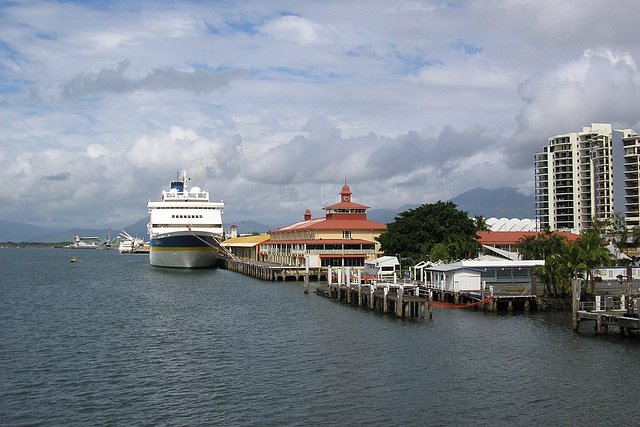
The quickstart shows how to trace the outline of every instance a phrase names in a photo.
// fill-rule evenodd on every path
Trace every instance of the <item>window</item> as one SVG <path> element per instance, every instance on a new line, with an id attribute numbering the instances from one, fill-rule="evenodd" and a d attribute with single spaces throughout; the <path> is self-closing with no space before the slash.
<path id="1" fill-rule="evenodd" d="M 344 258 L 343 263 L 344 261 L 344 266 L 353 267 L 363 267 L 364 265 L 364 257 L 358 257 L 356 258 Z"/>
<path id="2" fill-rule="evenodd" d="M 343 239 L 350 239 L 352 238 L 351 231 L 343 231 Z"/>
<path id="3" fill-rule="evenodd" d="M 342 265 L 342 258 L 338 258 L 336 257 L 334 258 L 322 258 L 321 261 L 321 266 L 324 267 L 332 266 L 333 267 L 341 267 Z"/>

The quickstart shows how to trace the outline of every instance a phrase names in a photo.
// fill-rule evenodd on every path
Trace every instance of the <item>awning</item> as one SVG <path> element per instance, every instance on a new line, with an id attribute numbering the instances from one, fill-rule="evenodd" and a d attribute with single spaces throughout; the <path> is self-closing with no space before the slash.
<path id="1" fill-rule="evenodd" d="M 367 256 L 364 254 L 319 254 L 320 258 L 363 258 Z"/>

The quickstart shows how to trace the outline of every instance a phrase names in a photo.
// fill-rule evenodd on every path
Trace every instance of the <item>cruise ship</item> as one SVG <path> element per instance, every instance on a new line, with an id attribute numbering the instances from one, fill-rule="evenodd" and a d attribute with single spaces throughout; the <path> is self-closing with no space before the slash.
<path id="1" fill-rule="evenodd" d="M 188 180 L 184 172 L 178 175 L 176 181 L 171 182 L 171 189 L 162 191 L 162 198 L 160 202 L 149 201 L 147 205 L 149 210 L 150 220 L 147 227 L 150 238 L 150 262 L 151 266 L 182 268 L 201 268 L 214 267 L 217 261 L 220 249 L 220 240 L 223 234 L 222 217 L 224 202 L 209 202 L 209 193 L 197 187 L 187 188 Z"/>

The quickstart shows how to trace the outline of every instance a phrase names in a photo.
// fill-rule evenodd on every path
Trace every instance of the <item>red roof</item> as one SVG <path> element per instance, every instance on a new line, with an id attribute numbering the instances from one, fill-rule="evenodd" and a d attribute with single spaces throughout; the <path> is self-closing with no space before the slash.
<path id="1" fill-rule="evenodd" d="M 345 210 L 353 209 L 367 209 L 370 207 L 364 205 L 358 204 L 351 202 L 341 202 L 336 204 L 322 208 L 326 210 L 333 209 L 331 210 L 341 209 L 347 209 Z"/>
<path id="2" fill-rule="evenodd" d="M 351 219 L 342 217 L 338 219 L 328 218 L 320 218 L 302 221 L 281 228 L 271 232 L 272 234 L 274 233 L 303 230 L 368 230 L 386 230 L 386 225 L 365 219 Z"/>
<path id="3" fill-rule="evenodd" d="M 305 240 L 269 240 L 262 243 L 263 245 L 268 244 L 333 244 L 331 245 L 340 244 L 347 244 L 351 245 L 356 244 L 374 244 L 376 242 L 359 239 L 309 239 Z"/>
<path id="4" fill-rule="evenodd" d="M 520 238 L 524 237 L 542 235 L 546 232 L 534 232 L 512 231 L 507 232 L 495 231 L 480 231 L 476 233 L 480 237 L 479 242 L 485 245 L 515 245 Z M 580 236 L 576 234 L 568 232 L 553 232 L 553 234 L 558 234 L 564 236 L 566 240 L 572 242 L 578 239 Z"/>
<path id="5" fill-rule="evenodd" d="M 368 220 L 366 217 L 366 210 L 370 207 L 351 202 L 351 192 L 346 182 L 341 191 L 341 202 L 324 208 L 327 212 L 325 218 L 310 219 L 310 210 L 305 210 L 304 220 L 278 229 L 271 232 L 271 234 L 283 233 L 291 231 L 316 230 L 369 230 L 386 231 L 387 225 Z"/>

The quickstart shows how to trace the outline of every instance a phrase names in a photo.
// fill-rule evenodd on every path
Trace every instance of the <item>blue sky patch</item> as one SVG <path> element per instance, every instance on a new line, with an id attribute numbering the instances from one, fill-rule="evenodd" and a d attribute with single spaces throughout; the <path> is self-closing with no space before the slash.
<path id="1" fill-rule="evenodd" d="M 455 43 L 454 42 L 453 47 L 455 50 L 462 51 L 468 55 L 475 55 L 483 52 L 483 48 L 481 47 L 466 43 L 462 41 L 459 41 Z"/>
<path id="2" fill-rule="evenodd" d="M 225 21 L 226 25 L 237 32 L 239 32 L 252 35 L 257 34 L 257 30 L 255 30 L 256 24 L 247 20 L 240 20 L 238 21 Z"/>

